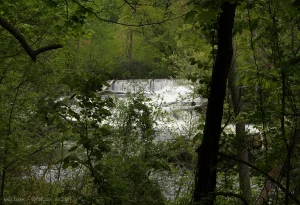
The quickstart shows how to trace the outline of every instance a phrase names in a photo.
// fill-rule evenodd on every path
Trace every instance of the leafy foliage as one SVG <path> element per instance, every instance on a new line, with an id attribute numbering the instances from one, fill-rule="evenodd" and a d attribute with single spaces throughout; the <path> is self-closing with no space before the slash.
<path id="1" fill-rule="evenodd" d="M 197 111 L 190 115 L 190 127 L 184 132 L 171 132 L 172 116 L 184 115 L 176 109 L 167 114 L 155 106 L 141 93 L 126 96 L 126 100 L 114 98 L 107 90 L 109 80 L 136 78 L 187 78 L 197 84 L 195 94 L 207 99 L 210 90 L 211 70 L 217 49 L 216 24 L 220 7 L 226 1 L 190 1 L 185 4 L 176 0 L 160 1 L 122 1 L 49 0 L 43 1 L 1 1 L 0 15 L 23 35 L 33 49 L 52 44 L 63 44 L 65 48 L 42 53 L 36 63 L 32 63 L 17 40 L 5 29 L 0 30 L 0 137 L 1 175 L 0 205 L 10 198 L 21 198 L 32 204 L 46 204 L 48 199 L 54 204 L 186 204 L 192 198 L 193 174 L 196 162 L 194 150 L 201 143 L 204 117 L 203 106 L 196 107 Z M 281 190 L 275 185 L 270 186 L 270 192 L 263 196 L 263 187 L 268 185 L 264 174 L 252 168 L 251 179 L 252 202 L 263 199 L 273 204 L 292 204 L 294 200 L 287 193 L 299 200 L 299 131 L 298 127 L 299 121 L 299 1 L 239 1 L 234 30 L 234 43 L 238 68 L 237 77 L 244 109 L 235 117 L 229 91 L 226 101 L 223 120 L 224 130 L 221 137 L 220 150 L 231 156 L 237 155 L 237 149 L 243 142 L 230 128 L 231 124 L 241 123 L 250 124 L 256 133 L 246 132 L 246 144 L 249 154 L 249 163 L 275 178 L 286 190 Z M 237 172 L 239 163 L 220 158 L 218 170 L 218 184 L 216 192 L 240 192 Z M 170 132 L 174 138 L 165 142 L 158 140 L 158 121 L 160 117 L 168 120 L 163 121 L 165 132 Z M 216 204 L 236 204 L 241 202 L 231 197 L 217 196 Z M 40 203 L 36 201 L 39 197 L 46 199 Z"/>

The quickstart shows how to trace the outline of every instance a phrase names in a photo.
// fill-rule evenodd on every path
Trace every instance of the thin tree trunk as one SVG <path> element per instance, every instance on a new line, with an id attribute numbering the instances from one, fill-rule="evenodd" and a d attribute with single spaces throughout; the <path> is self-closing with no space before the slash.
<path id="1" fill-rule="evenodd" d="M 129 63 L 130 67 L 129 68 L 132 73 L 136 72 L 134 71 L 133 60 L 133 35 L 134 31 L 133 28 L 129 28 L 129 46 L 128 55 Z M 133 7 L 132 5 L 134 20 L 135 23 L 136 16 L 136 12 L 137 6 L 135 5 Z"/>
<path id="2" fill-rule="evenodd" d="M 132 63 L 133 57 L 132 53 L 133 55 L 133 29 L 130 28 L 129 33 L 129 48 L 128 57 L 130 61 L 130 63 Z"/>
<path id="3" fill-rule="evenodd" d="M 247 201 L 249 204 L 251 201 L 251 193 L 250 174 L 250 170 L 248 166 L 244 164 L 239 163 L 238 166 L 239 178 L 239 182 L 240 186 L 241 194 Z M 238 149 L 237 158 L 238 158 L 244 161 L 248 162 L 248 152 L 247 148 L 243 145 Z M 243 133 L 245 129 L 245 125 L 243 124 L 237 124 L 236 126 L 236 130 L 240 129 L 238 127 L 239 125 L 243 126 L 243 131 L 242 131 Z"/>
<path id="4" fill-rule="evenodd" d="M 197 149 L 198 157 L 198 161 L 195 179 L 195 186 L 193 200 L 195 204 L 199 204 L 210 205 L 214 204 L 214 196 L 213 192 L 215 191 L 216 183 L 216 174 L 217 158 L 219 147 L 219 142 L 221 130 L 221 125 L 223 114 L 223 108 L 225 96 L 227 79 L 232 57 L 233 50 L 232 45 L 232 32 L 234 21 L 236 5 L 225 2 L 221 7 L 223 11 L 219 16 L 218 27 L 218 49 L 212 75 L 211 88 L 208 102 L 204 132 L 202 145 Z"/>
<path id="5" fill-rule="evenodd" d="M 4 205 L 4 192 L 5 188 L 6 172 L 6 168 L 5 168 L 7 160 L 7 145 L 6 145 L 4 157 L 3 162 L 3 167 L 4 167 L 2 171 L 1 182 L 0 200 L 0 205 Z"/>
<path id="6" fill-rule="evenodd" d="M 139 73 L 136 73 L 138 70 L 135 69 L 133 59 L 133 38 L 134 30 L 131 28 L 129 28 L 129 45 L 128 54 L 129 66 L 129 70 L 131 74 L 135 73 L 135 75 L 139 76 L 140 74 L 140 70 Z M 133 76 L 127 76 L 131 78 Z"/>
<path id="7" fill-rule="evenodd" d="M 237 117 L 241 111 L 242 109 L 242 101 L 240 89 L 240 85 L 237 85 L 236 79 L 237 77 L 237 67 L 235 51 L 234 44 L 233 46 L 233 54 L 231 68 L 229 71 L 228 82 L 228 86 L 231 94 L 233 107 L 234 109 L 235 117 Z M 251 195 L 250 174 L 250 170 L 248 166 L 244 164 L 240 163 L 239 162 L 238 167 L 239 179 L 241 194 L 247 201 L 249 204 L 251 200 Z M 237 150 L 237 158 L 238 158 L 244 161 L 248 162 L 248 150 L 246 146 L 246 141 L 245 124 L 243 123 L 236 123 L 236 136 L 239 142 L 238 145 Z"/>

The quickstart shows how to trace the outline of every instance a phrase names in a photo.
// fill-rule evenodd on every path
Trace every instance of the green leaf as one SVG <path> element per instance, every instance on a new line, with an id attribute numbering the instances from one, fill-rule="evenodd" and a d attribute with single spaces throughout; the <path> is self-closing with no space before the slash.
<path id="1" fill-rule="evenodd" d="M 185 22 L 191 19 L 193 19 L 198 12 L 194 10 L 193 10 L 189 12 L 185 15 L 185 19 L 184 20 Z"/>
<path id="2" fill-rule="evenodd" d="M 195 142 L 199 140 L 202 141 L 203 135 L 202 133 L 198 133 L 193 137 L 192 141 L 193 139 L 193 142 Z"/>
<path id="3" fill-rule="evenodd" d="M 69 99 L 73 99 L 77 94 L 73 94 Z"/>
<path id="4" fill-rule="evenodd" d="M 91 125 L 92 128 L 99 128 L 99 124 L 98 126 L 97 122 L 92 122 Z"/>
<path id="5" fill-rule="evenodd" d="M 202 10 L 202 11 L 199 12 L 197 17 L 198 17 L 199 20 L 203 22 L 207 22 L 207 23 L 211 22 L 211 21 L 216 19 L 217 13 L 216 11 L 207 10 L 207 11 Z"/>
<path id="6" fill-rule="evenodd" d="M 45 1 L 48 6 L 54 8 L 58 6 L 58 2 L 57 2 L 53 0 L 47 0 Z"/>
<path id="7" fill-rule="evenodd" d="M 63 163 L 62 167 L 63 169 L 67 169 L 70 165 L 69 163 Z"/>
<path id="8" fill-rule="evenodd" d="M 103 151 L 96 149 L 98 150 L 94 150 L 92 153 L 93 157 L 94 156 L 99 160 L 103 158 Z"/>
<path id="9" fill-rule="evenodd" d="M 73 111 L 74 110 L 69 109 L 68 112 L 68 114 L 75 118 L 75 119 L 79 121 L 80 119 L 80 115 Z"/>
<path id="10" fill-rule="evenodd" d="M 70 159 L 71 158 L 67 157 L 64 159 L 63 166 L 62 165 L 63 169 L 67 169 L 69 167 L 70 163 Z"/>
<path id="11" fill-rule="evenodd" d="M 102 142 L 97 145 L 98 149 L 102 151 L 103 152 L 109 152 L 110 151 L 110 147 L 106 144 L 103 142 Z"/>
<path id="12" fill-rule="evenodd" d="M 53 125 L 54 121 L 54 117 L 48 117 L 50 118 L 46 118 L 47 122 L 48 127 L 49 126 Z"/>
<path id="13" fill-rule="evenodd" d="M 190 76 L 189 78 L 192 82 L 196 82 L 198 78 L 198 77 L 194 75 L 195 76 Z"/>
<path id="14" fill-rule="evenodd" d="M 252 23 L 252 29 L 255 30 L 259 25 L 259 19 L 258 18 L 256 19 L 252 19 L 251 25 Z"/>
<path id="15" fill-rule="evenodd" d="M 66 126 L 64 123 L 60 122 L 61 123 L 58 123 L 56 127 L 61 130 L 66 130 L 67 127 Z"/>
<path id="16" fill-rule="evenodd" d="M 99 129 L 99 130 L 102 134 L 103 136 L 107 136 L 111 134 L 111 130 L 107 127 L 103 126 L 100 128 Z"/>
<path id="17" fill-rule="evenodd" d="M 73 162 L 73 163 L 69 165 L 73 168 L 77 168 L 79 165 L 79 163 L 77 162 Z"/>
<path id="18" fill-rule="evenodd" d="M 95 146 L 95 142 L 92 140 L 88 140 L 87 142 L 83 144 L 83 147 L 87 149 L 90 149 L 94 147 Z"/>
<path id="19" fill-rule="evenodd" d="M 78 144 L 82 144 L 82 145 L 88 142 L 90 139 L 83 137 L 76 143 Z"/>

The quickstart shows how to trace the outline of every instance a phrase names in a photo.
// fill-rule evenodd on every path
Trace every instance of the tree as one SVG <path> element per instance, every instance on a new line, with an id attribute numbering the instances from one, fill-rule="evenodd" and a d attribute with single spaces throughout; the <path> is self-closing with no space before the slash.
<path id="1" fill-rule="evenodd" d="M 228 89 L 229 87 L 235 117 L 236 119 L 242 110 L 243 102 L 242 103 L 241 87 L 237 81 L 237 67 L 235 47 L 233 42 L 233 54 L 231 66 L 229 73 L 228 80 Z M 237 157 L 242 160 L 248 162 L 248 157 L 247 140 L 245 127 L 245 123 L 241 122 L 236 122 L 235 126 L 235 130 L 237 141 L 238 141 L 237 146 Z M 241 194 L 249 203 L 251 201 L 250 170 L 248 166 L 244 164 L 240 163 L 239 166 L 239 175 Z"/>
<path id="2" fill-rule="evenodd" d="M 299 1 L 276 0 L 238 1 L 193 0 L 186 3 L 176 0 L 128 0 L 106 1 L 66 0 L 22 1 L 3 1 L 0 7 L 1 42 L 0 55 L 0 125 L 1 187 L 0 191 L 1 205 L 6 197 L 27 198 L 68 196 L 76 203 L 121 204 L 178 204 L 192 197 L 189 187 L 191 170 L 196 165 L 191 150 L 202 141 L 202 145 L 197 149 L 198 159 L 193 203 L 198 204 L 230 204 L 239 199 L 245 204 L 251 203 L 251 196 L 257 196 L 256 204 L 262 204 L 271 201 L 278 204 L 299 203 L 300 188 L 299 155 L 299 70 Z M 205 104 L 198 106 L 198 101 L 191 103 L 199 113 L 189 119 L 191 124 L 198 123 L 198 128 L 189 126 L 187 134 L 181 129 L 170 143 L 154 141 L 157 126 L 155 121 L 161 113 L 155 111 L 143 95 L 127 96 L 126 100 L 109 98 L 109 92 L 101 89 L 109 86 L 106 81 L 110 79 L 170 77 L 187 77 L 199 85 L 194 87 L 198 95 L 205 99 L 209 94 L 205 126 L 202 113 Z M 180 182 L 186 182 L 183 189 L 176 190 L 174 201 L 167 200 L 156 178 L 170 169 L 180 175 Z M 47 168 L 41 170 L 45 176 L 57 168 L 59 174 L 51 182 L 36 176 L 33 170 L 40 165 Z M 244 129 L 249 124 L 261 133 L 253 136 Z M 177 111 L 162 116 L 179 118 L 182 113 Z M 63 172 L 77 173 L 73 178 L 63 178 Z M 170 119 L 164 119 L 165 129 L 171 130 Z M 233 123 L 237 126 L 234 133 L 226 133 Z M 209 72 L 209 63 L 214 63 L 211 82 Z M 232 47 L 232 36 L 235 36 L 235 48 Z M 239 173 L 240 187 L 235 183 Z M 258 186 L 250 188 L 250 180 Z M 227 77 L 229 90 L 226 92 Z M 204 126 L 204 136 L 200 133 Z"/>
<path id="3" fill-rule="evenodd" d="M 216 170 L 218 154 L 219 142 L 221 131 L 221 124 L 223 113 L 223 106 L 225 97 L 226 85 L 229 68 L 230 68 L 233 51 L 232 44 L 232 34 L 236 5 L 236 3 L 225 2 L 221 7 L 222 11 L 219 16 L 218 23 L 218 49 L 213 71 L 209 97 L 208 101 L 205 125 L 204 130 L 202 145 L 197 149 L 198 157 L 194 195 L 194 203 L 204 202 L 204 204 L 214 204 L 214 193 L 216 185 Z"/>

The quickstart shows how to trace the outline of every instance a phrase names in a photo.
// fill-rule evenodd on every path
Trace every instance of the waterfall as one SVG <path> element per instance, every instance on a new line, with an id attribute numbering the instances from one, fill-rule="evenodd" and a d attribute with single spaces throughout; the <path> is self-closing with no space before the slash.
<path id="1" fill-rule="evenodd" d="M 128 92 L 135 93 L 139 91 L 142 91 L 147 93 L 152 92 L 158 91 L 163 89 L 166 87 L 173 87 L 178 86 L 181 84 L 187 84 L 188 82 L 187 80 L 177 79 L 131 79 L 129 80 L 118 80 L 114 81 L 108 89 L 108 91 L 119 93 L 124 93 Z"/>

